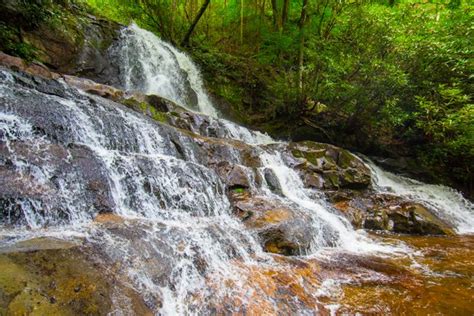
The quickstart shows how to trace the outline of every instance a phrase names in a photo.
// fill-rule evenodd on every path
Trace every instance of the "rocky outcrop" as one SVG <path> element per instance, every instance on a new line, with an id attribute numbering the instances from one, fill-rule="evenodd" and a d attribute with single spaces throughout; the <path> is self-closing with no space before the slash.
<path id="1" fill-rule="evenodd" d="M 304 183 L 308 187 L 319 189 L 337 189 L 341 188 L 358 189 L 366 189 L 370 184 L 370 171 L 359 158 L 345 150 L 332 145 L 307 141 L 292 143 L 288 146 L 291 153 L 296 159 L 294 167 L 298 169 L 302 175 Z"/>
<path id="2" fill-rule="evenodd" d="M 270 145 L 255 147 L 240 141 L 223 138 L 225 129 L 220 122 L 202 114 L 192 113 L 161 97 L 137 93 L 127 94 L 121 90 L 86 79 L 52 72 L 41 64 L 27 63 L 17 58 L 0 53 L 0 64 L 14 70 L 21 70 L 34 76 L 15 76 L 22 85 L 35 87 L 38 91 L 63 97 L 68 95 L 57 79 L 62 79 L 69 85 L 90 94 L 118 102 L 135 111 L 139 112 L 160 123 L 164 123 L 175 128 L 162 128 L 162 133 L 168 139 L 169 151 L 182 158 L 194 157 L 202 164 L 215 170 L 228 192 L 235 190 L 249 190 L 252 186 L 261 187 L 263 180 L 275 194 L 283 195 L 279 180 L 271 169 L 255 171 L 262 166 L 259 156 L 259 147 L 269 151 L 279 151 L 288 166 L 297 169 L 306 187 L 321 190 L 329 196 L 335 207 L 343 212 L 357 228 L 412 234 L 440 234 L 449 233 L 449 229 L 439 223 L 426 207 L 402 200 L 371 198 L 370 171 L 359 158 L 345 150 L 331 145 L 311 142 Z M 94 164 L 94 155 L 85 148 L 76 147 L 66 148 L 61 143 L 68 144 L 74 139 L 62 117 L 45 117 L 45 102 L 31 103 L 24 111 L 38 113 L 32 118 L 36 131 L 60 143 L 42 148 L 42 154 L 50 156 L 50 161 L 56 161 L 59 170 L 72 170 L 92 179 L 83 184 L 90 188 L 88 198 L 96 213 L 110 211 L 113 207 L 105 177 L 95 180 L 99 172 L 85 173 L 89 164 Z M 19 219 L 15 214 L 19 214 L 17 205 L 24 200 L 16 198 L 21 196 L 33 198 L 35 194 L 43 199 L 42 204 L 48 204 L 44 197 L 57 195 L 57 184 L 49 180 L 39 185 L 33 180 L 27 181 L 10 169 L 3 167 L 4 180 L 15 185 L 4 191 L 1 202 L 13 222 Z M 298 253 L 307 246 L 306 242 L 288 241 L 288 233 L 282 228 L 273 228 L 273 232 L 264 234 L 261 228 L 259 233 L 266 244 L 278 245 L 265 248 L 280 253 Z M 64 155 L 74 153 L 79 151 L 82 158 L 64 163 Z M 265 210 L 278 209 L 278 216 L 296 212 L 289 210 L 283 212 L 270 201 Z M 32 164 L 35 152 L 27 153 L 24 145 L 25 160 Z M 67 217 L 68 211 L 54 206 L 53 210 Z M 109 126 L 110 132 L 117 133 L 123 127 Z M 294 229 L 300 229 L 303 225 L 296 225 Z M 298 234 L 304 235 L 304 229 Z"/>
<path id="3" fill-rule="evenodd" d="M 422 204 L 406 200 L 402 198 L 391 195 L 383 194 L 370 194 L 368 195 L 355 197 L 351 199 L 335 202 L 334 206 L 350 219 L 352 223 L 355 227 L 370 230 L 416 235 L 453 235 L 453 230 L 448 225 L 439 219 L 426 207 Z"/>
<path id="4" fill-rule="evenodd" d="M 118 70 L 110 61 L 107 56 L 107 49 L 118 37 L 118 33 L 122 26 L 114 22 L 98 18 L 87 13 L 84 8 L 67 2 L 30 3 L 14 0 L 6 0 L 0 4 L 1 20 L 5 23 L 4 28 L 14 35 L 4 39 L 0 46 L 0 50 L 16 53 L 15 47 L 28 47 L 31 52 L 30 57 L 61 73 L 73 74 L 92 79 L 98 82 L 113 84 L 117 82 Z"/>

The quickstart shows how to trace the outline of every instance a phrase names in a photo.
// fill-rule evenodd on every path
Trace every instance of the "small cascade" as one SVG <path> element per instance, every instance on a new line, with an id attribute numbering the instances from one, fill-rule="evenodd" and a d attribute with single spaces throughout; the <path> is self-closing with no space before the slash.
<path id="1" fill-rule="evenodd" d="M 264 153 L 260 156 L 264 166 L 261 170 L 268 168 L 272 170 L 278 179 L 280 185 L 284 196 L 287 200 L 306 212 L 312 220 L 314 235 L 310 253 L 315 253 L 324 247 L 333 247 L 353 252 L 382 252 L 393 251 L 394 249 L 376 243 L 368 238 L 363 234 L 354 230 L 348 220 L 335 212 L 322 198 L 314 198 L 314 190 L 306 189 L 300 177 L 296 171 L 286 165 L 282 158 L 280 153 L 277 151 L 273 153 Z M 267 188 L 267 195 L 269 190 Z"/>
<path id="2" fill-rule="evenodd" d="M 379 192 L 392 194 L 405 197 L 414 201 L 424 204 L 436 213 L 436 215 L 448 223 L 452 224 L 460 234 L 469 234 L 474 233 L 474 204 L 463 197 L 461 193 L 447 186 L 428 184 L 383 170 L 370 160 L 366 158 L 367 166 L 371 169 L 373 177 L 373 185 Z"/>
<path id="3" fill-rule="evenodd" d="M 142 29 L 133 24 L 122 30 L 121 38 L 111 50 L 111 55 L 120 69 L 122 86 L 127 90 L 137 90 L 149 94 L 155 94 L 166 98 L 188 109 L 200 112 L 213 117 L 217 117 L 217 112 L 204 89 L 204 85 L 199 71 L 196 66 L 188 56 L 168 43 L 163 41 L 150 32 Z"/>

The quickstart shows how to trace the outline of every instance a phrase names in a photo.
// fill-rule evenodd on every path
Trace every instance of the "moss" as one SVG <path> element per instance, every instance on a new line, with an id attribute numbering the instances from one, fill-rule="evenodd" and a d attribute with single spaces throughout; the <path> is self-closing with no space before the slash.
<path id="1" fill-rule="evenodd" d="M 4 52 L 13 56 L 19 57 L 29 61 L 36 59 L 37 55 L 37 51 L 35 47 L 29 43 L 22 41 L 17 29 L 15 29 L 1 22 L 0 23 L 0 50 Z"/>
<path id="2" fill-rule="evenodd" d="M 338 188 L 340 185 L 339 175 L 334 171 L 327 171 L 323 173 L 323 178 L 325 182 L 325 183 L 329 183 L 333 186 L 332 187 Z"/>
<path id="3" fill-rule="evenodd" d="M 233 187 L 232 192 L 239 194 L 241 194 L 245 193 L 245 189 L 240 187 L 236 188 L 234 188 Z"/>
<path id="4" fill-rule="evenodd" d="M 158 110 L 147 102 L 141 102 L 133 98 L 128 98 L 130 99 L 124 99 L 120 101 L 120 103 L 132 109 L 150 117 L 156 121 L 164 123 L 167 123 L 169 115 L 172 115 L 172 113 L 169 114 Z"/>
<path id="5" fill-rule="evenodd" d="M 351 166 L 354 159 L 356 159 L 354 156 L 347 151 L 345 150 L 341 150 L 338 157 L 338 165 L 342 168 L 347 168 Z"/>
<path id="6" fill-rule="evenodd" d="M 168 121 L 168 117 L 166 113 L 155 111 L 152 116 L 153 119 L 160 122 L 165 123 L 169 122 Z"/>
<path id="7" fill-rule="evenodd" d="M 293 149 L 292 152 L 293 156 L 297 158 L 303 158 L 305 159 L 312 164 L 316 166 L 318 166 L 318 160 L 325 157 L 325 150 L 309 151 L 302 151 L 297 149 Z"/>

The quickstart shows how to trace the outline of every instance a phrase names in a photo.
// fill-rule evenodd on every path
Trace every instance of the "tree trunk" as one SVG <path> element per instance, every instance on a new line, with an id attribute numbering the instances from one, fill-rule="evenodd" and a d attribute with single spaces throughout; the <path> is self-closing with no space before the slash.
<path id="1" fill-rule="evenodd" d="M 304 85 L 303 78 L 304 56 L 304 52 L 305 38 L 304 29 L 307 17 L 307 10 L 308 0 L 303 0 L 301 13 L 299 22 L 300 36 L 299 50 L 298 59 L 298 88 L 299 102 L 303 102 L 304 97 L 303 96 L 303 89 Z"/>
<path id="2" fill-rule="evenodd" d="M 287 21 L 289 12 L 289 0 L 284 0 L 283 5 L 282 11 L 281 24 L 281 25 L 283 29 Z"/>
<path id="3" fill-rule="evenodd" d="M 196 26 L 207 8 L 210 2 L 210 0 L 205 0 L 193 22 L 190 27 L 183 40 L 181 44 L 183 46 L 189 46 L 189 41 L 192 34 Z"/>
<path id="4" fill-rule="evenodd" d="M 241 46 L 243 43 L 243 38 L 244 20 L 244 0 L 240 0 L 241 4 L 240 2 L 240 40 Z"/>
<path id="5" fill-rule="evenodd" d="M 280 30 L 280 24 L 281 20 L 279 14 L 278 5 L 277 0 L 271 0 L 272 7 L 273 19 L 274 26 L 276 30 Z"/>

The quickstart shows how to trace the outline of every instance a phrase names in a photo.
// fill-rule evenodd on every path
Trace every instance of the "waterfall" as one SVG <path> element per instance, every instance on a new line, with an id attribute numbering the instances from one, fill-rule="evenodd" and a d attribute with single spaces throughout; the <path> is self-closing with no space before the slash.
<path id="1" fill-rule="evenodd" d="M 61 80 L 44 82 L 0 69 L 0 171 L 5 182 L 24 193 L 22 197 L 10 196 L 1 198 L 0 235 L 16 240 L 51 234 L 62 236 L 81 235 L 120 267 L 120 272 L 127 276 L 146 301 L 157 313 L 186 315 L 208 313 L 207 306 L 233 296 L 234 291 L 250 299 L 255 289 L 245 288 L 246 276 L 251 267 L 278 266 L 277 262 L 262 249 L 257 236 L 232 214 L 231 204 L 216 170 L 210 167 L 205 154 L 193 137 L 165 124 L 160 124 L 117 103 L 73 89 Z M 316 190 L 305 188 L 298 173 L 284 162 L 278 146 L 259 146 L 276 142 L 267 135 L 251 130 L 220 118 L 205 90 L 199 71 L 187 55 L 134 24 L 122 31 L 121 38 L 111 49 L 111 54 L 120 67 L 122 88 L 161 95 L 188 109 L 206 114 L 224 138 L 233 138 L 248 144 L 257 152 L 262 165 L 254 170 L 263 178 L 264 169 L 272 169 L 282 189 L 280 195 L 273 193 L 264 179 L 260 185 L 254 179 L 249 190 L 256 195 L 279 201 L 283 206 L 294 209 L 310 221 L 310 246 L 306 256 L 317 256 L 321 250 L 329 250 L 363 253 L 379 252 L 392 253 L 400 248 L 378 243 L 362 232 L 354 230 L 348 221 L 334 210 Z M 381 191 L 391 190 L 429 204 L 458 225 L 460 232 L 472 232 L 472 204 L 446 188 L 427 185 L 386 173 L 370 163 L 377 189 Z M 125 221 L 122 227 L 97 223 L 95 219 L 100 213 L 114 213 Z M 239 155 L 228 155 L 229 163 L 245 167 Z"/>
<path id="2" fill-rule="evenodd" d="M 129 277 L 151 307 L 158 309 L 161 300 L 164 308 L 178 314 L 193 314 L 189 300 L 198 292 L 207 297 L 228 295 L 224 287 L 211 290 L 208 283 L 218 284 L 224 280 L 232 280 L 237 285 L 241 282 L 239 268 L 230 263 L 237 259 L 249 265 L 256 264 L 255 258 L 268 261 L 256 239 L 230 212 L 230 206 L 222 184 L 215 171 L 204 166 L 194 155 L 192 140 L 133 111 L 110 101 L 76 91 L 64 85 L 57 87 L 56 95 L 41 92 L 41 87 L 29 88 L 16 83 L 20 78 L 10 81 L 2 80 L 10 74 L 0 69 L 0 105 L 0 154 L 3 180 L 25 192 L 25 199 L 2 199 L 1 235 L 13 241 L 38 236 L 86 236 L 89 242 L 98 246 L 110 258 L 123 266 L 123 273 Z M 92 224 L 94 218 L 104 208 L 129 220 L 122 230 L 102 229 Z M 187 152 L 176 151 L 176 143 L 189 147 Z M 211 278 L 201 272 L 204 263 Z M 166 274 L 157 273 L 163 268 Z"/>
<path id="3" fill-rule="evenodd" d="M 217 117 L 217 112 L 204 89 L 204 84 L 198 68 L 186 54 L 178 50 L 170 44 L 160 39 L 151 32 L 139 28 L 135 23 L 121 31 L 121 38 L 111 50 L 111 55 L 120 69 L 122 86 L 127 90 L 137 90 L 149 94 L 154 94 L 162 96 L 190 110 L 195 110 L 213 117 Z"/>
<path id="4" fill-rule="evenodd" d="M 437 216 L 454 226 L 459 234 L 474 233 L 474 204 L 463 197 L 461 193 L 447 186 L 428 184 L 412 179 L 383 170 L 368 159 L 364 159 L 372 172 L 373 183 L 378 192 L 392 194 L 405 197 L 411 200 L 422 203 L 435 212 Z"/>
<path id="5" fill-rule="evenodd" d="M 135 90 L 149 94 L 154 94 L 162 96 L 191 111 L 195 111 L 209 116 L 212 120 L 220 116 L 204 88 L 204 84 L 197 66 L 193 62 L 190 57 L 170 44 L 162 40 L 149 31 L 139 28 L 135 23 L 121 31 L 121 39 L 111 49 L 111 57 L 120 69 L 122 87 L 127 90 Z M 217 122 L 228 138 L 238 139 L 251 144 L 262 144 L 274 142 L 268 135 L 247 129 L 225 119 L 221 119 Z"/>

